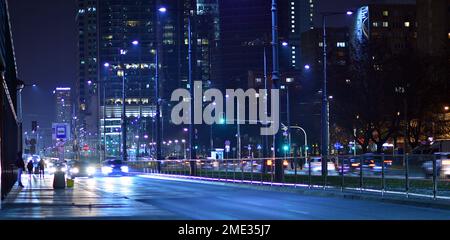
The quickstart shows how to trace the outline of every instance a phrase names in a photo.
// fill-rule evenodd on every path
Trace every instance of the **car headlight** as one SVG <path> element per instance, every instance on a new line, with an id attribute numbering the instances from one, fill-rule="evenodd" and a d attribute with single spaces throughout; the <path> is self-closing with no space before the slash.
<path id="1" fill-rule="evenodd" d="M 69 171 L 73 174 L 78 174 L 79 173 L 79 169 L 77 168 L 73 168 Z"/>
<path id="2" fill-rule="evenodd" d="M 129 170 L 128 166 L 121 166 L 121 171 L 124 172 L 128 173 L 129 171 Z"/>
<path id="3" fill-rule="evenodd" d="M 87 168 L 87 172 L 90 176 L 91 175 L 95 174 L 96 170 L 94 167 L 89 167 Z"/>
<path id="4" fill-rule="evenodd" d="M 112 170 L 114 170 L 110 167 L 105 166 L 103 167 L 102 168 L 102 172 L 103 174 L 107 174 L 112 173 Z"/>

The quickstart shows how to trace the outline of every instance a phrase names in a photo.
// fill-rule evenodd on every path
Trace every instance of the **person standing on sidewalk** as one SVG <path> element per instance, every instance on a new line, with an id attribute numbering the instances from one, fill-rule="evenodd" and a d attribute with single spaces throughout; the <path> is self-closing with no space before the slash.
<path id="1" fill-rule="evenodd" d="M 16 164 L 16 165 L 18 169 L 18 174 L 17 179 L 19 187 L 24 187 L 21 180 L 22 178 L 22 174 L 25 169 L 25 165 L 24 161 L 22 157 L 22 153 L 20 150 L 17 155 Z"/>
<path id="2" fill-rule="evenodd" d="M 40 159 L 38 166 L 39 170 L 39 177 L 42 178 L 40 177 L 44 178 L 45 162 L 41 157 L 41 161 Z"/>

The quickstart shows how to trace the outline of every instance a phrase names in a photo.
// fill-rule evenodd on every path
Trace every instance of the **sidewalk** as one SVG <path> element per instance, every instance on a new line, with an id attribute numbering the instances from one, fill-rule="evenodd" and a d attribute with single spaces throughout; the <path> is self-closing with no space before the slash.
<path id="1" fill-rule="evenodd" d="M 165 211 L 148 204 L 144 204 L 113 194 L 102 191 L 99 187 L 93 188 L 86 185 L 86 181 L 97 181 L 94 179 L 86 179 L 76 180 L 74 188 L 58 189 L 53 189 L 53 175 L 47 176 L 43 179 L 39 179 L 39 175 L 33 175 L 30 179 L 29 175 L 23 175 L 22 181 L 24 188 L 18 187 L 17 182 L 2 204 L 2 209 L 0 209 L 0 220 L 42 219 L 55 220 L 99 219 L 176 219 L 176 217 Z"/>

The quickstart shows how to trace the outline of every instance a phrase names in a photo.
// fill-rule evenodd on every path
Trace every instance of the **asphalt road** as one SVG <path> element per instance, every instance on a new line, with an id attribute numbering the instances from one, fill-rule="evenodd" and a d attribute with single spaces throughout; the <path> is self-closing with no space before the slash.
<path id="1" fill-rule="evenodd" d="M 130 177 L 101 177 L 89 179 L 76 179 L 75 188 L 55 191 L 50 186 L 51 179 L 40 180 L 35 178 L 26 183 L 28 185 L 3 204 L 3 208 L 0 212 L 0 219 L 22 218 L 81 219 L 91 218 L 98 219 L 200 219 L 204 220 L 215 219 L 231 220 L 236 219 L 258 220 L 273 219 L 315 220 L 365 219 L 371 220 L 378 219 L 450 219 L 450 210 L 433 209 L 379 202 L 327 197 L 307 196 L 296 193 L 273 191 L 236 187 L 231 184 L 194 182 L 189 180 L 166 179 L 147 175 L 139 175 Z"/>

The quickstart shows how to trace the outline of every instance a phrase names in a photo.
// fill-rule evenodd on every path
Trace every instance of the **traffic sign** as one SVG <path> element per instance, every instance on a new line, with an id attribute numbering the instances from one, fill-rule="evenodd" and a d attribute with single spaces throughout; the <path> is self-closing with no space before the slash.
<path id="1" fill-rule="evenodd" d="M 52 130 L 53 132 L 52 137 L 54 140 L 61 139 L 65 140 L 70 139 L 70 125 L 67 123 L 53 123 L 52 126 Z"/>

